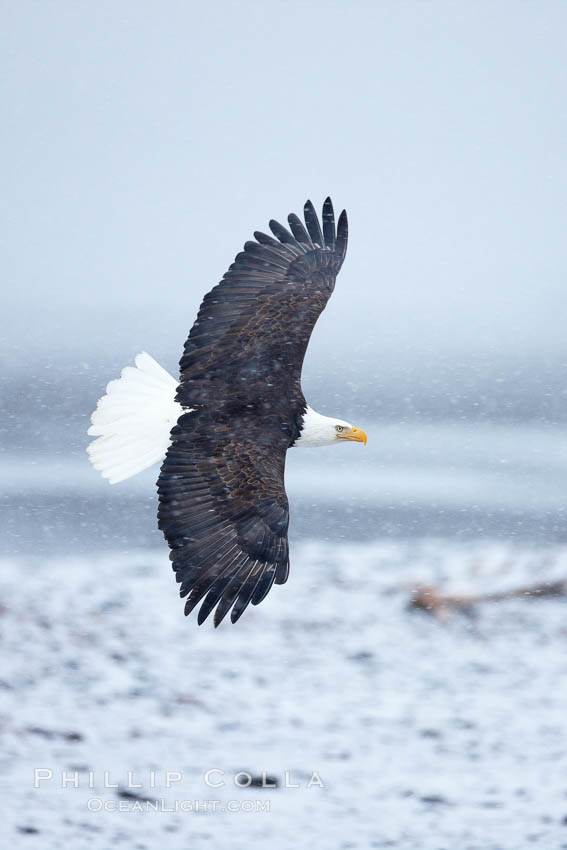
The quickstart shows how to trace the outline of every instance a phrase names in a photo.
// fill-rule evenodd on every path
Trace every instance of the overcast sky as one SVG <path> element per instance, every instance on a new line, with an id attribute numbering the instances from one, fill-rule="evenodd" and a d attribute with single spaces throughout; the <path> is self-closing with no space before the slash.
<path id="1" fill-rule="evenodd" d="M 217 282 L 253 229 L 266 229 L 268 219 L 300 211 L 307 196 L 319 206 L 327 193 L 350 214 L 351 234 L 348 255 L 333 298 L 313 338 L 312 357 L 378 358 L 382 353 L 419 358 L 426 352 L 565 352 L 567 243 L 567 65 L 566 60 L 567 2 L 402 2 L 170 2 L 81 2 L 13 0 L 3 5 L 5 202 L 3 274 L 9 319 L 7 356 L 15 362 L 61 356 L 90 362 L 101 355 L 129 359 L 142 347 L 174 366 L 203 294 Z"/>

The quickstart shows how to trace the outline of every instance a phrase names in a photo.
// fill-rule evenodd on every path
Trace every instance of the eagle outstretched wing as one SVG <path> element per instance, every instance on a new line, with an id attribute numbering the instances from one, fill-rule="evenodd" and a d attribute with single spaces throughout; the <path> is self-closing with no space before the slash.
<path id="1" fill-rule="evenodd" d="M 289 509 L 284 484 L 285 455 L 300 432 L 306 405 L 301 389 L 301 367 L 313 327 L 330 296 L 346 252 L 348 224 L 344 210 L 336 228 L 331 200 L 325 200 L 322 229 L 311 201 L 304 204 L 305 226 L 295 214 L 288 217 L 291 232 L 273 220 L 269 225 L 276 239 L 256 231 L 256 242 L 247 242 L 219 284 L 205 296 L 181 358 L 177 400 L 187 411 L 171 431 L 171 442 L 158 479 L 159 504 L 158 521 L 168 542 L 181 596 L 189 595 L 184 609 L 187 615 L 204 598 L 197 620 L 201 624 L 216 606 L 214 622 L 217 626 L 231 609 L 231 621 L 236 622 L 250 602 L 258 605 L 274 583 L 285 583 L 289 570 L 288 540 Z"/>

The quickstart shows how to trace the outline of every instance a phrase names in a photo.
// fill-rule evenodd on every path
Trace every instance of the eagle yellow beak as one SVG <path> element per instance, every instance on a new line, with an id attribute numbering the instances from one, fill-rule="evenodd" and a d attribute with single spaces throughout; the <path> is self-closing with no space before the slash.
<path id="1" fill-rule="evenodd" d="M 336 435 L 338 438 L 347 440 L 359 442 L 367 444 L 367 434 L 362 428 L 353 427 L 349 430 L 344 432 Z"/>

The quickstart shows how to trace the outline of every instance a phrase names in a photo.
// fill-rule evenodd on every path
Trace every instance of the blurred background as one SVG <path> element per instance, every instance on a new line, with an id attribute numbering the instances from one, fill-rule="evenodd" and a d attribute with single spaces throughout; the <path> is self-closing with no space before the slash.
<path id="1" fill-rule="evenodd" d="M 253 829 L 277 846 L 276 834 L 336 815 L 343 846 L 439 847 L 441 823 L 449 846 L 524 847 L 558 829 L 564 811 L 535 799 L 541 787 L 535 764 L 554 729 L 557 780 L 549 792 L 562 799 L 566 790 L 564 753 L 556 745 L 564 725 L 565 673 L 559 655 L 550 654 L 547 684 L 537 679 L 542 646 L 564 639 L 562 602 L 510 602 L 500 639 L 500 707 L 494 689 L 469 720 L 497 803 L 452 809 L 443 791 L 420 792 L 402 785 L 417 773 L 407 729 L 415 730 L 416 747 L 438 745 L 445 754 L 457 751 L 424 734 L 414 706 L 485 689 L 493 621 L 474 635 L 460 622 L 452 636 L 407 614 L 402 587 L 457 578 L 477 594 L 504 579 L 512 589 L 563 576 L 567 471 L 567 7 L 564 2 L 67 2 L 66 0 L 5 3 L 2 45 L 5 164 L 2 239 L 4 256 L 0 493 L 3 519 L 1 547 L 15 658 L 32 679 L 6 678 L 14 736 L 25 706 L 48 705 L 47 729 L 89 712 L 100 697 L 113 715 L 118 697 L 106 642 L 114 627 L 134 647 L 124 663 L 138 684 L 131 687 L 163 692 L 161 706 L 174 702 L 184 723 L 188 704 L 172 696 L 181 662 L 148 685 L 150 659 L 130 670 L 136 652 L 143 652 L 127 624 L 136 621 L 150 642 L 174 640 L 228 657 L 223 670 L 201 685 L 221 712 L 215 696 L 219 676 L 253 676 L 239 652 L 260 636 L 284 655 L 261 675 L 278 690 L 283 668 L 292 677 L 299 650 L 290 636 L 305 629 L 312 668 L 330 664 L 307 740 L 348 756 L 353 775 L 346 784 L 369 803 L 359 811 L 338 780 L 327 809 L 312 803 Z M 306 197 L 319 206 L 330 195 L 350 215 L 350 249 L 331 301 L 315 329 L 304 368 L 304 393 L 316 410 L 352 421 L 368 431 L 369 446 L 290 453 L 286 481 L 292 505 L 292 580 L 249 614 L 229 651 L 226 637 L 183 620 L 164 545 L 156 526 L 155 469 L 111 489 L 89 466 L 85 454 L 89 416 L 110 380 L 143 349 L 173 373 L 203 295 L 217 282 L 253 231 L 301 210 Z M 75 846 L 105 846 L 120 831 L 136 830 L 131 818 L 116 828 L 100 815 L 90 830 L 65 796 L 43 816 L 42 800 L 22 778 L 36 819 L 14 821 L 15 836 L 36 829 Z M 503 722 L 522 685 L 506 678 L 526 663 L 527 701 L 554 715 L 528 725 L 534 735 L 531 760 L 522 752 L 501 766 L 499 786 L 492 731 L 477 732 L 481 716 Z M 414 670 L 432 640 L 432 668 L 443 667 L 451 648 L 484 646 L 487 657 L 463 661 L 468 673 L 443 684 L 418 671 L 392 688 L 375 688 L 368 668 Z M 344 671 L 346 689 L 374 707 L 341 731 L 331 661 L 341 642 L 362 636 L 349 655 L 368 665 L 355 684 Z M 358 778 L 349 742 L 364 730 L 383 742 L 380 752 L 363 764 L 385 795 L 380 827 Z M 78 763 L 36 732 L 12 744 L 10 761 Z M 448 789 L 468 769 L 469 749 L 463 763 L 421 752 L 421 776 L 446 776 Z M 125 741 L 109 723 L 86 735 L 83 767 Z M 160 630 L 133 612 L 137 580 L 169 611 Z M 65 648 L 78 639 L 82 647 L 68 661 L 110 677 L 103 695 L 90 693 L 90 679 L 65 671 Z M 273 724 L 282 743 L 300 705 L 258 710 L 257 724 Z M 390 792 L 376 778 L 404 744 L 408 775 Z M 325 563 L 336 579 L 317 633 L 310 634 Z M 41 626 L 26 614 L 31 604 L 63 632 L 45 658 Z M 362 599 L 375 593 L 377 609 L 398 588 L 389 625 L 361 612 Z M 176 825 L 171 842 L 209 840 Z M 533 779 L 507 786 L 524 757 Z M 128 689 L 124 701 L 142 727 L 142 713 Z M 394 716 L 401 717 L 400 739 L 383 730 Z M 221 753 L 234 755 L 229 723 Z M 517 657 L 520 634 L 534 635 Z M 52 619 L 41 601 L 54 595 Z M 99 640 L 99 661 L 85 659 Z M 454 705 L 456 730 L 464 713 Z"/>

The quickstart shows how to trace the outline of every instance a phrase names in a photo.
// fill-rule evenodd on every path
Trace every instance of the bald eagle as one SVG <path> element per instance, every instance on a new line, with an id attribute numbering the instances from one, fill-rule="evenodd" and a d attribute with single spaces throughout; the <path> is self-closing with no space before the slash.
<path id="1" fill-rule="evenodd" d="M 288 215 L 290 231 L 274 220 L 268 223 L 275 238 L 257 231 L 220 281 L 204 298 L 181 357 L 179 382 L 144 352 L 135 357 L 135 367 L 126 367 L 118 380 L 110 381 L 91 418 L 90 436 L 96 437 L 87 448 L 91 464 L 113 484 L 163 460 L 157 485 L 159 497 L 158 524 L 165 537 L 187 615 L 202 601 L 198 616 L 199 626 L 215 608 L 214 625 L 218 626 L 229 611 L 234 624 L 250 603 L 258 605 L 274 584 L 285 584 L 289 573 L 289 507 L 284 484 L 285 453 L 292 447 L 334 445 L 350 441 L 366 443 L 366 432 L 341 419 L 321 415 L 308 406 L 301 389 L 301 368 L 313 327 L 331 295 L 346 253 L 348 228 L 346 212 L 341 212 L 336 230 L 332 201 L 327 197 L 322 209 L 322 227 L 310 200 L 304 206 L 305 226 L 295 214 Z"/>

